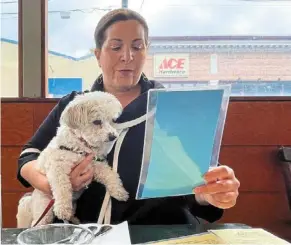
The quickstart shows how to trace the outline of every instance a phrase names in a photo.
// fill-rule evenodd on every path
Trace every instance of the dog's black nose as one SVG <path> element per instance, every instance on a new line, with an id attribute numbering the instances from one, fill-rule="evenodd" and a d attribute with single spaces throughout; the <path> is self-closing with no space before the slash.
<path id="1" fill-rule="evenodd" d="M 117 138 L 116 135 L 112 134 L 108 134 L 110 135 L 108 137 L 109 141 L 113 141 Z"/>

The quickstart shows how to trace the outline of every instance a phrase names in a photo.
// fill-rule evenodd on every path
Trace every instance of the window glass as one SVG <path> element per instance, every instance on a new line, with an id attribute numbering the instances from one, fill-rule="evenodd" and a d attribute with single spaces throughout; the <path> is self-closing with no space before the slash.
<path id="1" fill-rule="evenodd" d="M 128 7 L 141 13 L 147 21 L 150 29 L 150 46 L 147 61 L 143 71 L 150 78 L 164 83 L 166 87 L 193 86 L 204 84 L 232 84 L 232 96 L 272 96 L 291 95 L 291 1 L 249 0 L 150 0 L 128 0 Z M 103 15 L 112 9 L 121 7 L 122 0 L 99 1 L 89 0 L 85 1 L 71 0 L 51 0 L 49 4 L 49 38 L 48 97 L 59 97 L 73 90 L 84 90 L 89 89 L 96 78 L 101 73 L 93 53 L 94 47 L 93 35 L 96 24 Z"/>
<path id="2" fill-rule="evenodd" d="M 121 0 L 108 0 L 104 1 L 88 0 L 84 1 L 76 0 L 52 0 L 48 2 L 48 47 L 49 51 L 48 56 L 48 72 L 47 97 L 61 97 L 69 93 L 74 90 L 79 91 L 89 90 L 101 71 L 98 66 L 94 54 L 94 30 L 100 18 L 110 10 L 121 7 Z"/>
<path id="3" fill-rule="evenodd" d="M 193 0 L 129 0 L 129 7 L 140 12 L 145 17 L 149 24 L 151 40 L 150 56 L 145 68 L 145 72 L 151 79 L 158 80 L 169 86 L 178 86 L 206 84 L 232 84 L 232 96 L 291 96 L 291 1 L 274 0 Z"/>
<path id="4" fill-rule="evenodd" d="M 18 62 L 18 1 L 5 0 L 1 0 L 0 5 L 1 27 L 0 31 L 1 39 L 0 57 L 1 55 L 0 67 L 1 97 L 19 97 Z"/>

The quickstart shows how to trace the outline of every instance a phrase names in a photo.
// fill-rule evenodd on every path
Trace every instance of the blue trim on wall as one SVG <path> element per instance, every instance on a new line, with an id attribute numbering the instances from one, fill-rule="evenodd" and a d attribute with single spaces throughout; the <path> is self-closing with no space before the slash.
<path id="1" fill-rule="evenodd" d="M 4 38 L 1 37 L 1 43 L 2 41 L 5 42 L 13 44 L 18 44 L 18 41 L 13 40 Z"/>
<path id="2" fill-rule="evenodd" d="M 71 56 L 63 54 L 58 52 L 52 51 L 49 50 L 48 53 L 53 55 L 61 57 L 72 60 L 77 61 L 84 60 L 94 56 L 94 54 L 90 54 L 88 55 L 82 56 L 78 58 Z M 13 40 L 4 38 L 1 38 L 1 42 L 11 43 L 12 44 L 16 44 L 17 46 L 18 42 L 18 41 Z"/>
<path id="3" fill-rule="evenodd" d="M 84 60 L 86 59 L 94 56 L 93 54 L 85 55 L 87 56 L 82 56 L 78 58 L 77 58 L 63 54 L 58 52 L 52 51 L 48 51 L 48 53 L 53 55 L 62 57 L 68 59 L 70 59 L 76 61 Z"/>
<path id="4" fill-rule="evenodd" d="M 55 78 L 48 78 L 48 93 L 52 95 L 53 95 L 54 98 L 61 97 L 62 97 L 68 94 L 72 91 L 82 91 L 83 82 L 82 81 L 83 79 L 79 77 L 72 77 L 66 78 L 62 77 L 59 77 Z"/>

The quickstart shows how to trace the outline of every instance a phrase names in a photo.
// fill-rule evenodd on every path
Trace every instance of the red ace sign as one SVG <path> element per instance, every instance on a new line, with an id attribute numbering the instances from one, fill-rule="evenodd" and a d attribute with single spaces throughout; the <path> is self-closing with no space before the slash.
<path id="1" fill-rule="evenodd" d="M 189 55 L 187 54 L 155 54 L 154 57 L 154 77 L 188 77 L 189 73 Z"/>

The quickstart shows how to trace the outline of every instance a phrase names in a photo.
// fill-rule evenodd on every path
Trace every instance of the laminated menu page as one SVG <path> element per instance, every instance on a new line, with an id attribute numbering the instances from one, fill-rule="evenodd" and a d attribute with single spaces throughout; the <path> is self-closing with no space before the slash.
<path id="1" fill-rule="evenodd" d="M 203 176 L 211 167 L 215 167 L 217 164 L 225 120 L 229 100 L 230 88 L 229 84 L 221 86 L 210 86 L 196 87 L 189 89 L 153 89 L 149 91 L 148 95 L 144 145 L 142 163 L 139 182 L 136 199 L 142 199 L 193 194 L 193 188 L 194 188 L 204 183 Z"/>

